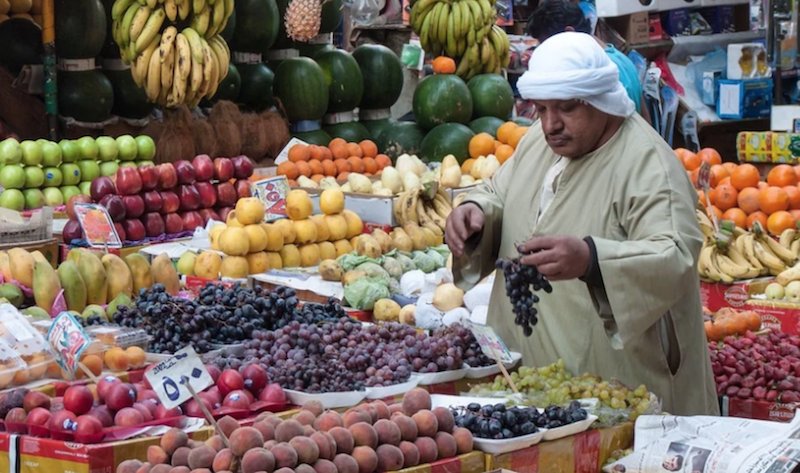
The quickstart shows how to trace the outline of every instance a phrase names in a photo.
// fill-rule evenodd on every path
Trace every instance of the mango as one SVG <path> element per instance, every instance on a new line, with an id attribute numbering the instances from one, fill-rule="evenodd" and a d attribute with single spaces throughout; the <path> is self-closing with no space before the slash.
<path id="1" fill-rule="evenodd" d="M 0 251 L 0 275 L 2 275 L 5 282 L 10 282 L 12 278 L 11 269 L 10 270 L 9 259 L 8 254 L 4 251 Z"/>
<path id="2" fill-rule="evenodd" d="M 177 263 L 177 270 L 179 274 L 188 276 L 192 276 L 195 274 L 194 269 L 198 257 L 195 252 L 187 251 L 180 257 Z"/>
<path id="3" fill-rule="evenodd" d="M 14 248 L 7 251 L 9 263 L 12 278 L 27 288 L 33 288 L 33 277 L 35 260 L 33 258 L 30 253 L 23 249 L 18 248 Z"/>
<path id="4" fill-rule="evenodd" d="M 176 296 L 180 290 L 180 279 L 171 259 L 166 253 L 162 253 L 153 260 L 151 267 L 151 273 L 153 277 L 153 281 L 164 285 L 167 293 Z"/>
<path id="5" fill-rule="evenodd" d="M 106 308 L 106 314 L 109 321 L 113 321 L 114 314 L 117 312 L 118 307 L 123 306 L 128 307 L 132 307 L 133 303 L 130 297 L 129 297 L 124 293 L 119 293 L 108 305 Z"/>
<path id="6" fill-rule="evenodd" d="M 107 254 L 102 257 L 102 262 L 107 274 L 107 301 L 110 302 L 116 298 L 119 294 L 124 294 L 130 298 L 133 292 L 133 277 L 131 271 L 125 263 L 119 256 L 112 254 Z"/>
<path id="7" fill-rule="evenodd" d="M 92 253 L 84 251 L 81 255 L 77 266 L 86 286 L 87 294 L 87 304 L 103 305 L 107 303 L 107 273 L 100 259 Z"/>
<path id="8" fill-rule="evenodd" d="M 36 261 L 34 268 L 34 276 L 33 289 L 35 304 L 50 313 L 54 302 L 61 289 L 60 281 L 56 272 L 52 267 L 49 262 L 44 262 Z"/>
<path id="9" fill-rule="evenodd" d="M 152 286 L 153 282 L 150 265 L 146 258 L 142 255 L 137 253 L 133 253 L 123 258 L 130 270 L 133 278 L 133 292 L 134 296 L 138 296 L 141 288 L 149 289 Z"/>
<path id="10" fill-rule="evenodd" d="M 21 289 L 17 285 L 10 283 L 6 283 L 1 285 L 0 286 L 0 298 L 4 298 L 13 305 L 18 308 L 24 303 L 25 297 Z"/>
<path id="11" fill-rule="evenodd" d="M 197 276 L 206 279 L 215 280 L 219 278 L 219 274 L 222 261 L 220 255 L 212 251 L 204 251 L 197 258 L 192 272 Z"/>
<path id="12" fill-rule="evenodd" d="M 86 306 L 87 300 L 87 291 L 85 283 L 74 261 L 67 260 L 60 264 L 57 272 L 63 291 L 68 310 L 82 312 Z"/>
<path id="13" fill-rule="evenodd" d="M 101 305 L 88 305 L 81 314 L 81 318 L 87 319 L 92 316 L 98 316 L 102 320 L 108 320 L 106 312 Z"/>
<path id="14" fill-rule="evenodd" d="M 26 316 L 35 321 L 38 320 L 51 320 L 50 314 L 43 309 L 37 306 L 32 306 L 21 312 Z"/>
<path id="15" fill-rule="evenodd" d="M 40 251 L 37 250 L 30 253 L 32 257 L 33 257 L 35 262 L 42 262 L 50 264 L 48 260 L 45 257 Z"/>
<path id="16" fill-rule="evenodd" d="M 67 260 L 73 262 L 77 265 L 83 252 L 86 251 L 82 248 L 74 248 L 69 251 L 67 256 Z"/>

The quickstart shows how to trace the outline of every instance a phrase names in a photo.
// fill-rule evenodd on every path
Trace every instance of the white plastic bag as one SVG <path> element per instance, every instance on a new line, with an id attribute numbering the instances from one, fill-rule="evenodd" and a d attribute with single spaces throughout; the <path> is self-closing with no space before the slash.
<path id="1" fill-rule="evenodd" d="M 476 307 L 472 310 L 469 320 L 473 323 L 485 325 L 487 323 L 488 311 L 488 306 L 485 305 Z"/>
<path id="2" fill-rule="evenodd" d="M 420 296 L 417 302 L 417 307 L 415 315 L 415 323 L 418 328 L 429 330 L 433 330 L 442 326 L 443 324 L 442 320 L 444 313 L 435 308 L 432 304 L 433 293 L 427 293 Z"/>
<path id="3" fill-rule="evenodd" d="M 468 310 L 462 307 L 460 307 L 449 311 L 443 316 L 442 320 L 443 326 L 450 326 L 454 324 L 465 324 L 470 318 L 470 314 Z"/>
<path id="4" fill-rule="evenodd" d="M 484 282 L 467 291 L 464 297 L 464 305 L 470 312 L 474 311 L 477 306 L 488 306 L 493 285 L 493 282 Z"/>
<path id="5" fill-rule="evenodd" d="M 353 0 L 350 6 L 351 14 L 351 18 L 354 23 L 362 25 L 371 25 L 379 15 L 386 3 L 385 0 Z"/>

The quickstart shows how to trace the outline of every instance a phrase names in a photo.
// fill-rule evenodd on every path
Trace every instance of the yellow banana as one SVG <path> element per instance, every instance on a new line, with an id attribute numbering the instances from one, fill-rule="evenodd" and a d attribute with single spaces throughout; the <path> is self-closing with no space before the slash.
<path id="1" fill-rule="evenodd" d="M 158 1 L 156 0 L 146 0 L 146 3 L 147 5 L 151 10 L 156 8 Z"/>
<path id="2" fill-rule="evenodd" d="M 793 241 L 790 248 L 791 251 L 800 258 L 800 239 Z"/>
<path id="3" fill-rule="evenodd" d="M 203 92 L 203 97 L 210 88 L 210 82 L 212 78 L 213 66 L 213 59 L 211 50 L 206 40 L 201 37 L 200 39 L 203 50 L 203 55 L 204 59 L 203 66 L 203 79 L 204 83 Z"/>
<path id="4" fill-rule="evenodd" d="M 765 234 L 760 240 L 769 250 L 787 265 L 794 265 L 797 260 L 797 255 L 787 248 L 776 241 L 771 237 Z"/>
<path id="5" fill-rule="evenodd" d="M 151 14 L 141 34 L 136 41 L 136 54 L 140 53 L 145 50 L 152 40 L 159 32 L 163 23 L 166 18 L 166 14 L 163 9 L 159 8 Z"/>
<path id="6" fill-rule="evenodd" d="M 206 1 L 204 0 L 193 0 L 192 4 L 193 4 L 192 10 L 195 15 L 196 15 L 202 12 L 206 7 Z"/>
<path id="7" fill-rule="evenodd" d="M 200 42 L 200 38 L 197 32 L 191 28 L 185 28 L 182 33 L 188 41 L 190 46 L 193 58 L 193 62 L 197 62 L 202 66 L 204 57 L 202 43 Z"/>
<path id="8" fill-rule="evenodd" d="M 230 59 L 227 51 L 220 43 L 217 36 L 208 41 L 219 63 L 218 65 L 219 69 L 219 81 L 223 80 L 227 75 L 229 70 Z"/>
<path id="9" fill-rule="evenodd" d="M 144 87 L 148 72 L 151 56 L 156 54 L 156 50 L 160 43 L 161 38 L 159 34 L 136 60 L 132 66 L 132 73 L 134 80 L 139 87 Z"/>
<path id="10" fill-rule="evenodd" d="M 414 5 L 411 10 L 410 15 L 410 23 L 414 24 L 418 21 L 420 14 L 430 7 L 439 0 L 418 0 Z"/>
<path id="11" fill-rule="evenodd" d="M 122 19 L 124 15 L 132 4 L 136 3 L 135 0 L 118 0 L 113 3 L 111 14 L 112 20 L 118 21 Z"/>
<path id="12" fill-rule="evenodd" d="M 211 24 L 206 34 L 207 39 L 208 38 L 212 37 L 216 34 L 220 33 L 225 22 L 225 5 L 224 1 L 218 1 L 213 5 L 212 10 L 212 15 Z"/>
<path id="13" fill-rule="evenodd" d="M 123 42 L 126 44 L 136 41 L 144 28 L 149 17 L 150 13 L 150 9 L 146 6 L 132 5 L 126 13 L 123 19 L 121 34 Z"/>
<path id="14" fill-rule="evenodd" d="M 764 274 L 768 269 L 764 266 L 758 258 L 755 253 L 754 242 L 755 244 L 754 236 L 753 234 L 749 234 L 741 238 L 743 239 L 743 246 L 744 250 L 743 254 L 753 267 L 758 269 L 760 274 Z"/>
<path id="15" fill-rule="evenodd" d="M 213 49 L 209 47 L 209 51 L 212 57 L 212 69 L 211 80 L 209 90 L 206 95 L 210 98 L 214 96 L 218 88 L 220 80 L 220 62 L 217 55 Z"/>
<path id="16" fill-rule="evenodd" d="M 161 63 L 165 62 L 167 55 L 174 50 L 174 43 L 176 39 L 177 33 L 177 29 L 173 26 L 169 26 L 164 30 L 159 46 L 159 55 Z"/>
<path id="17" fill-rule="evenodd" d="M 786 266 L 780 258 L 779 258 L 768 249 L 763 242 L 757 239 L 753 243 L 753 247 L 757 258 L 771 271 L 775 271 L 779 272 L 785 270 Z"/>
<path id="18" fill-rule="evenodd" d="M 797 232 L 797 230 L 793 228 L 787 228 L 781 233 L 780 238 L 780 244 L 786 248 L 790 248 L 792 243 L 795 239 Z"/>
<path id="19" fill-rule="evenodd" d="M 416 206 L 420 196 L 420 189 L 413 189 L 409 191 L 410 194 L 405 206 L 406 216 L 406 222 L 412 222 L 417 223 L 419 222 L 419 218 L 417 214 Z"/>
<path id="20" fill-rule="evenodd" d="M 211 13 L 210 8 L 206 8 L 200 13 L 195 13 L 192 18 L 191 26 L 197 33 L 200 37 L 204 37 L 208 29 L 211 17 Z"/>
<path id="21" fill-rule="evenodd" d="M 174 47 L 171 47 L 165 58 L 161 58 L 161 82 L 162 94 L 171 90 L 174 75 L 175 57 L 175 51 Z"/>
<path id="22" fill-rule="evenodd" d="M 164 5 L 164 9 L 167 17 L 171 22 L 175 22 L 178 17 L 178 6 L 175 2 L 175 0 L 165 0 Z"/>
<path id="23" fill-rule="evenodd" d="M 758 275 L 758 271 L 748 266 L 742 266 L 737 264 L 727 256 L 716 251 L 711 254 L 715 264 L 715 265 L 721 272 L 730 276 L 735 279 L 749 279 Z M 751 272 L 756 273 L 751 275 Z"/>
<path id="24" fill-rule="evenodd" d="M 218 33 L 224 31 L 231 16 L 234 10 L 235 5 L 234 4 L 234 0 L 224 0 L 225 10 L 225 16 L 220 29 L 219 27 Z"/>
<path id="25" fill-rule="evenodd" d="M 145 85 L 145 90 L 148 97 L 152 102 L 157 102 L 160 94 L 161 76 L 161 66 L 159 54 L 152 54 L 148 67 Z"/>
<path id="26" fill-rule="evenodd" d="M 178 13 L 178 18 L 182 21 L 186 19 L 190 15 L 191 11 L 191 7 L 190 0 L 184 0 L 180 3 L 177 3 Z"/>
<path id="27" fill-rule="evenodd" d="M 735 246 L 729 246 L 727 250 L 727 255 L 732 261 L 738 265 L 749 268 L 753 267 L 741 251 Z M 757 273 L 759 271 L 755 268 L 752 268 L 755 269 Z"/>

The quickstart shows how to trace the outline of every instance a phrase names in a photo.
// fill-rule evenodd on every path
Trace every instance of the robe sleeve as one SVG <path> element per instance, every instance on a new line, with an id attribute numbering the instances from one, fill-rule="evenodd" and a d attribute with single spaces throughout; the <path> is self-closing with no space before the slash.
<path id="1" fill-rule="evenodd" d="M 697 196 L 679 163 L 666 161 L 674 158 L 665 156 L 654 148 L 648 152 L 637 152 L 636 159 L 624 173 L 618 173 L 612 189 L 616 189 L 612 210 L 627 236 L 624 242 L 592 236 L 605 289 L 589 286 L 594 305 L 604 323 L 606 333 L 613 347 L 620 350 L 629 341 L 637 339 L 666 313 L 689 291 L 697 291 L 697 273 L 696 262 L 702 243 L 702 235 L 696 221 L 695 208 Z"/>

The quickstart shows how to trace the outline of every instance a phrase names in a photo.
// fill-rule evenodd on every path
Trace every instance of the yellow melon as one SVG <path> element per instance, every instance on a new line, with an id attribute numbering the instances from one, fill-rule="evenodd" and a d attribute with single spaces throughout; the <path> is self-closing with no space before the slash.
<path id="1" fill-rule="evenodd" d="M 232 227 L 228 226 L 219 236 L 219 247 L 222 252 L 230 256 L 243 256 L 250 252 L 249 243 L 249 238 L 247 232 L 241 227 Z"/>
<path id="2" fill-rule="evenodd" d="M 329 215 L 339 214 L 344 210 L 345 204 L 345 197 L 343 192 L 338 188 L 325 189 L 321 194 L 319 203 L 320 209 L 324 214 Z"/>
<path id="3" fill-rule="evenodd" d="M 248 277 L 249 272 L 249 267 L 248 260 L 243 256 L 229 256 L 223 259 L 220 269 L 220 275 L 223 277 L 240 279 Z"/>
<path id="4" fill-rule="evenodd" d="M 313 204 L 307 192 L 303 190 L 291 190 L 286 199 L 286 205 L 285 205 L 287 216 L 293 220 L 299 220 L 306 219 L 313 213 Z"/>
<path id="5" fill-rule="evenodd" d="M 269 266 L 270 270 L 277 269 L 282 269 L 283 265 L 282 260 L 280 253 L 276 252 L 267 252 L 269 262 Z"/>
<path id="6" fill-rule="evenodd" d="M 269 265 L 269 258 L 266 252 L 262 251 L 251 253 L 245 256 L 248 263 L 249 270 L 249 274 L 258 274 L 267 272 L 270 268 Z"/>
<path id="7" fill-rule="evenodd" d="M 300 256 L 301 262 L 301 267 L 310 267 L 318 265 L 320 261 L 320 251 L 318 245 L 315 243 L 311 243 L 303 245 L 298 248 Z"/>
<path id="8" fill-rule="evenodd" d="M 346 239 L 342 239 L 334 242 L 333 244 L 336 251 L 336 256 L 337 258 L 345 254 L 351 253 L 353 251 L 353 247 L 350 241 Z"/>
<path id="9" fill-rule="evenodd" d="M 335 248 L 334 244 L 328 241 L 318 243 L 319 251 L 321 260 L 334 259 L 338 256 Z"/>
<path id="10" fill-rule="evenodd" d="M 363 233 L 363 223 L 360 217 L 355 213 L 349 210 L 344 210 L 342 213 L 346 221 L 347 225 L 347 233 L 346 238 L 352 238 Z"/>
<path id="11" fill-rule="evenodd" d="M 293 222 L 288 219 L 279 219 L 273 223 L 273 227 L 279 230 L 283 236 L 284 244 L 290 244 L 294 243 L 296 237 Z"/>
<path id="12" fill-rule="evenodd" d="M 238 199 L 235 207 L 236 217 L 238 221 L 245 225 L 260 223 L 264 220 L 265 210 L 264 204 L 258 199 L 254 197 Z"/>
<path id="13" fill-rule="evenodd" d="M 328 241 L 331 237 L 329 228 L 327 224 L 325 216 L 321 215 L 314 215 L 309 218 L 315 224 L 317 231 L 317 237 L 316 242 Z"/>
<path id="14" fill-rule="evenodd" d="M 286 268 L 297 267 L 301 267 L 301 258 L 300 253 L 297 246 L 290 244 L 284 246 L 279 253 L 282 261 L 282 266 Z"/>
<path id="15" fill-rule="evenodd" d="M 299 245 L 317 242 L 317 225 L 310 219 L 303 219 L 293 221 L 295 234 L 295 243 Z"/>
<path id="16" fill-rule="evenodd" d="M 249 252 L 254 253 L 263 251 L 266 249 L 268 241 L 267 235 L 261 226 L 256 224 L 245 225 L 244 229 L 247 234 L 249 241 Z"/>
<path id="17" fill-rule="evenodd" d="M 347 221 L 343 215 L 326 215 L 324 218 L 329 230 L 329 239 L 332 241 L 343 239 L 347 237 L 348 229 Z"/>

